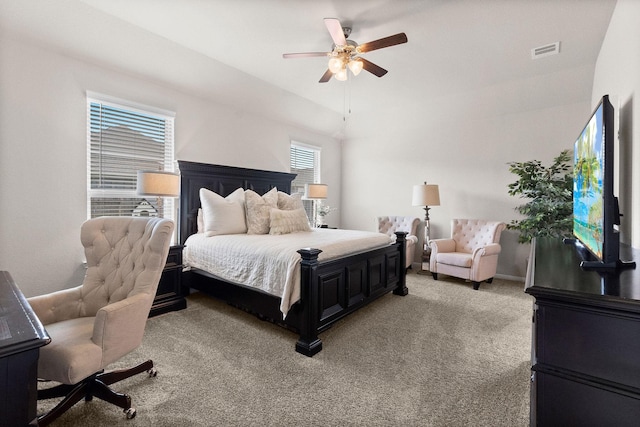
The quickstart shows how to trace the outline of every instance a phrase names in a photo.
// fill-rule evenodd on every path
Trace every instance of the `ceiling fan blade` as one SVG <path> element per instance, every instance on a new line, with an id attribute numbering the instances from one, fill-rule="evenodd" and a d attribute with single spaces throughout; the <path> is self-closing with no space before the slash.
<path id="1" fill-rule="evenodd" d="M 319 83 L 324 83 L 329 81 L 333 75 L 333 74 L 328 68 L 327 70 L 323 75 L 319 81 Z"/>
<path id="2" fill-rule="evenodd" d="M 336 45 L 344 46 L 347 44 L 341 24 L 339 20 L 335 18 L 324 18 L 325 24 L 333 40 Z"/>
<path id="3" fill-rule="evenodd" d="M 407 43 L 408 39 L 405 33 L 401 33 L 394 35 L 359 45 L 357 49 L 359 52 L 363 53 L 379 49 L 396 45 L 404 43 Z"/>
<path id="4" fill-rule="evenodd" d="M 377 76 L 377 77 L 381 77 L 385 75 L 388 71 L 369 61 L 365 59 L 360 57 L 359 60 L 362 61 L 363 65 L 363 69 Z"/>
<path id="5" fill-rule="evenodd" d="M 328 52 L 306 52 L 304 53 L 287 53 L 283 54 L 283 58 L 287 59 L 290 58 L 296 58 L 317 57 L 324 57 L 328 56 Z"/>

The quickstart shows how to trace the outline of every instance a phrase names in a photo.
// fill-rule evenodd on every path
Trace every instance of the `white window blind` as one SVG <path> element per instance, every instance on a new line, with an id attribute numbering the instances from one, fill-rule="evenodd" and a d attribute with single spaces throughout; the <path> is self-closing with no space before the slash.
<path id="1" fill-rule="evenodd" d="M 109 216 L 161 216 L 173 219 L 174 198 L 143 197 L 136 194 L 137 170 L 155 170 L 174 171 L 174 119 L 172 115 L 158 113 L 151 108 L 147 110 L 133 104 L 127 105 L 126 101 L 119 103 L 93 97 L 87 97 L 88 129 L 87 134 L 88 204 L 88 217 Z"/>
<path id="2" fill-rule="evenodd" d="M 318 148 L 307 146 L 292 142 L 290 149 L 290 163 L 291 173 L 297 174 L 296 178 L 292 181 L 291 188 L 291 194 L 300 192 L 304 194 L 305 184 L 316 183 L 320 183 L 320 149 Z M 313 206 L 312 201 L 303 201 L 308 217 L 313 219 Z"/>

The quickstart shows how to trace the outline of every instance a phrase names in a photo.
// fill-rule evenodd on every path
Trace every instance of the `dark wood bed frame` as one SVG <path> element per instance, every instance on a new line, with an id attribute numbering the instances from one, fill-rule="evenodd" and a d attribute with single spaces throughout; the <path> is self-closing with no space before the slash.
<path id="1" fill-rule="evenodd" d="M 322 341 L 318 338 L 319 333 L 327 329 L 335 322 L 388 292 L 403 296 L 408 294 L 405 277 L 405 233 L 397 233 L 396 243 L 387 247 L 359 253 L 333 260 L 318 262 L 319 249 L 305 248 L 299 250 L 301 257 L 301 299 L 293 305 L 283 321 L 279 298 L 255 289 L 223 281 L 199 269 L 193 269 L 184 273 L 182 283 L 188 289 L 195 289 L 226 301 L 231 304 L 292 330 L 300 335 L 295 347 L 296 351 L 310 357 L 322 350 Z M 197 231 L 197 211 L 200 206 L 199 193 L 200 188 L 207 188 L 225 197 L 239 187 L 263 194 L 275 187 L 280 191 L 289 193 L 295 174 L 180 161 L 181 185 L 179 231 L 180 244 L 184 244 L 188 236 Z"/>

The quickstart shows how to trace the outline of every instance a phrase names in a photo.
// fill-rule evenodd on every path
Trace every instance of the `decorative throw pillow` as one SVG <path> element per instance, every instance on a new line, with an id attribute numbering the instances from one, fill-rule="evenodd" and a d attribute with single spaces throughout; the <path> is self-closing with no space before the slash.
<path id="1" fill-rule="evenodd" d="M 270 226 L 270 210 L 277 207 L 278 194 L 276 188 L 273 188 L 262 196 L 251 190 L 246 190 L 245 193 L 246 220 L 248 229 L 247 234 L 268 234 Z"/>
<path id="2" fill-rule="evenodd" d="M 301 199 L 302 197 L 302 193 L 296 193 L 292 195 L 289 195 L 283 192 L 278 191 L 278 196 L 277 207 L 282 210 L 286 210 L 305 209 Z"/>
<path id="3" fill-rule="evenodd" d="M 269 234 L 276 235 L 305 231 L 311 231 L 311 229 L 304 209 L 284 210 L 274 208 L 271 210 L 270 217 L 270 229 Z"/>
<path id="4" fill-rule="evenodd" d="M 204 227 L 205 235 L 210 236 L 226 234 L 241 234 L 247 232 L 244 204 L 244 190 L 239 188 L 224 198 L 216 193 L 202 187 L 199 192 L 201 204 L 203 211 Z"/>

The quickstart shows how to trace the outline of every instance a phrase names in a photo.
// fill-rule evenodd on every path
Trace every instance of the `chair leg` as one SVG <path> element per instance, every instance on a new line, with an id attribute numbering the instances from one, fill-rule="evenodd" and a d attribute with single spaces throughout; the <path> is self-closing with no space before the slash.
<path id="1" fill-rule="evenodd" d="M 126 411 L 131 408 L 131 399 L 128 395 L 121 393 L 117 392 L 109 387 L 103 382 L 98 379 L 92 382 L 91 392 L 91 396 L 98 398 L 104 401 L 108 402 L 121 408 Z"/>
<path id="2" fill-rule="evenodd" d="M 37 390 L 37 400 L 44 400 L 58 397 L 62 397 L 68 395 L 76 387 L 78 387 L 78 384 L 71 385 L 65 384 L 60 384 L 54 387 L 43 389 Z"/>
<path id="3" fill-rule="evenodd" d="M 39 416 L 38 419 L 38 426 L 46 426 L 56 419 L 82 399 L 86 397 L 88 383 L 84 381 L 72 386 L 72 387 L 70 392 L 66 395 L 66 397 L 47 413 Z M 40 394 L 38 392 L 38 399 L 41 399 Z"/>
<path id="4" fill-rule="evenodd" d="M 474 281 L 472 281 L 473 287 L 474 290 L 478 290 L 480 285 L 480 282 Z"/>
<path id="5" fill-rule="evenodd" d="M 438 280 L 438 274 L 434 272 L 432 272 L 432 276 L 434 280 Z"/>
<path id="6" fill-rule="evenodd" d="M 153 363 L 152 360 L 148 360 L 134 367 L 130 368 L 117 370 L 99 374 L 97 375 L 97 379 L 107 385 L 110 385 L 116 382 L 118 382 L 138 374 L 147 371 L 151 376 L 155 376 L 154 373 Z"/>
<path id="7" fill-rule="evenodd" d="M 493 279 L 493 277 L 490 278 L 485 281 L 490 284 L 492 283 Z"/>

